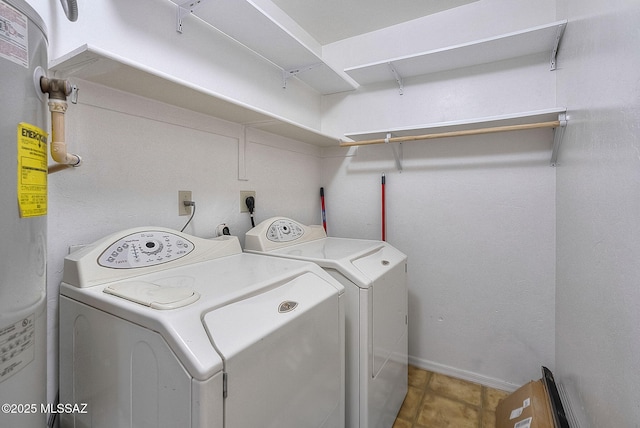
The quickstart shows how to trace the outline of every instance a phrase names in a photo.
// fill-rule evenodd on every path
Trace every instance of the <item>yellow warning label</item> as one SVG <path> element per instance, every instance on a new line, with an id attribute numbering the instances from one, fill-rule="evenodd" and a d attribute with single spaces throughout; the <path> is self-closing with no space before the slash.
<path id="1" fill-rule="evenodd" d="M 17 172 L 17 192 L 20 217 L 31 217 L 47 215 L 47 149 L 48 133 L 33 125 L 25 123 L 19 123 L 17 131 L 17 161 L 18 165 Z"/>

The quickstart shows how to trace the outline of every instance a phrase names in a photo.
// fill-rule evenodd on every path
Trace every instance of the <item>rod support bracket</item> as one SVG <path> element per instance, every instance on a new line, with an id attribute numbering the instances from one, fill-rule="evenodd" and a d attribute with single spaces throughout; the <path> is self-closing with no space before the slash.
<path id="1" fill-rule="evenodd" d="M 551 158 L 550 165 L 554 167 L 558 166 L 558 162 L 557 160 L 559 152 L 560 145 L 561 145 L 564 133 L 567 123 L 566 113 L 560 113 L 558 117 L 559 125 L 558 127 L 554 128 L 554 138 Z"/>
<path id="2" fill-rule="evenodd" d="M 394 157 L 395 162 L 398 172 L 402 172 L 402 143 L 399 143 L 397 148 L 395 144 L 391 144 L 390 143 L 391 133 L 387 133 L 385 140 L 385 144 L 390 144 L 390 146 L 392 150 Z"/>

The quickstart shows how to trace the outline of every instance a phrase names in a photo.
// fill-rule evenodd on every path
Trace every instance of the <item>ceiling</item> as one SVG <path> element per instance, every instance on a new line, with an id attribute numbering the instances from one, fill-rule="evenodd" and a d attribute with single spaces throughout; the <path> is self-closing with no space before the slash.
<path id="1" fill-rule="evenodd" d="M 373 31 L 470 3 L 478 0 L 271 0 L 322 45 Z"/>

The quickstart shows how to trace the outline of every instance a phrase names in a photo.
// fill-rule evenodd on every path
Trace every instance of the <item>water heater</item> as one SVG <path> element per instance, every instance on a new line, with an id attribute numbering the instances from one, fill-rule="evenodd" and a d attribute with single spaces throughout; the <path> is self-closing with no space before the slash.
<path id="1" fill-rule="evenodd" d="M 46 263 L 47 211 L 47 104 L 43 94 L 35 89 L 38 76 L 47 68 L 47 37 L 44 22 L 24 0 L 0 0 L 0 91 L 2 95 L 0 106 L 0 403 L 3 407 L 0 416 L 0 427 L 45 427 L 47 416 L 40 405 L 46 402 L 46 335 Z"/>

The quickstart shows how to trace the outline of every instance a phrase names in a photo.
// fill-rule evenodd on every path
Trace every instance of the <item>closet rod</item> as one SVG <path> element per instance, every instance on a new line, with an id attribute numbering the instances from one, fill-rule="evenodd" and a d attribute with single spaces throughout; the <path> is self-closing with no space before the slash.
<path id="1" fill-rule="evenodd" d="M 340 147 L 346 147 L 363 145 L 380 144 L 390 142 L 402 142 L 450 137 L 476 135 L 492 133 L 513 131 L 543 128 L 556 128 L 561 125 L 560 120 L 543 122 L 529 124 L 509 125 L 486 128 L 466 130 L 445 132 L 421 135 L 397 137 L 367 140 L 351 142 L 340 142 Z"/>

